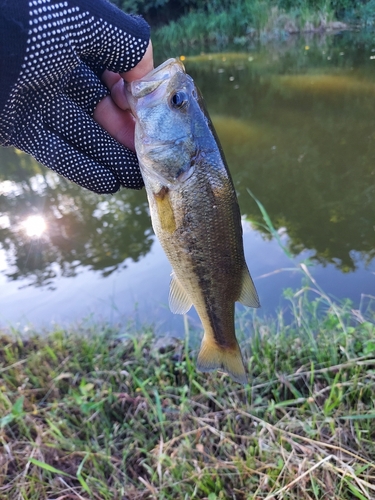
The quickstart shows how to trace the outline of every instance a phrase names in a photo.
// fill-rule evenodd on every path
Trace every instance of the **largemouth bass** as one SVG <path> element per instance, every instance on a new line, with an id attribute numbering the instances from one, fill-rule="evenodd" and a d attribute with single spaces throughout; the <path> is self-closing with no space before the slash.
<path id="1" fill-rule="evenodd" d="M 129 104 L 136 121 L 135 146 L 148 198 L 153 228 L 173 268 L 169 297 L 171 312 L 184 314 L 194 305 L 204 327 L 204 334 L 197 362 L 197 369 L 205 372 L 220 368 L 230 374 L 233 379 L 241 383 L 246 383 L 247 379 L 240 349 L 235 335 L 234 318 L 236 300 L 249 307 L 259 307 L 259 299 L 244 258 L 240 212 L 232 180 L 222 150 L 198 89 L 178 59 L 169 59 L 142 79 L 128 84 L 127 93 Z"/>

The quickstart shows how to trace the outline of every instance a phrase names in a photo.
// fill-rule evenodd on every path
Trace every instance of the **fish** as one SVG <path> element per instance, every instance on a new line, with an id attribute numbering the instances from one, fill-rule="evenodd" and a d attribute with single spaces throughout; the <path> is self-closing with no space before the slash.
<path id="1" fill-rule="evenodd" d="M 174 314 L 185 314 L 194 305 L 202 323 L 204 331 L 196 366 L 199 371 L 210 372 L 219 369 L 229 374 L 233 380 L 243 384 L 247 383 L 247 376 L 240 348 L 235 333 L 235 301 L 256 308 L 260 306 L 259 298 L 245 261 L 240 209 L 232 179 L 219 141 L 204 103 L 203 98 L 192 77 L 188 75 L 182 62 L 177 58 L 167 60 L 144 77 L 126 85 L 126 93 L 130 108 L 135 120 L 135 147 L 147 195 L 153 229 L 172 267 L 169 295 L 169 307 Z"/>

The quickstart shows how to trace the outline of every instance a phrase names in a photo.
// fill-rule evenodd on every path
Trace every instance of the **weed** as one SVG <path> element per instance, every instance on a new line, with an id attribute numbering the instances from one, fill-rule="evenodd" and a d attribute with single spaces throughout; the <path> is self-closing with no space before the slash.
<path id="1" fill-rule="evenodd" d="M 323 295 L 311 302 L 305 290 L 288 294 L 294 318 L 288 325 L 280 314 L 275 321 L 264 321 L 252 314 L 240 317 L 241 328 L 254 334 L 242 344 L 252 383 L 242 388 L 223 374 L 204 375 L 197 373 L 187 344 L 175 347 L 178 354 L 155 352 L 151 332 L 119 340 L 116 329 L 95 333 L 82 328 L 70 332 L 59 329 L 43 337 L 36 335 L 27 339 L 2 337 L 0 348 L 0 497 L 11 500 L 17 498 L 38 499 L 57 498 L 144 499 L 199 498 L 203 499 L 252 498 L 322 498 L 328 492 L 333 499 L 373 498 L 375 477 L 375 409 L 373 396 L 375 388 L 375 315 L 370 307 L 363 311 L 352 311 L 348 305 L 326 305 L 322 314 Z"/>
<path id="2" fill-rule="evenodd" d="M 236 41 L 242 44 L 255 38 L 262 40 L 284 38 L 290 34 L 330 29 L 335 26 L 335 12 L 329 0 L 319 2 L 319 5 L 313 5 L 306 0 L 299 3 L 298 7 L 285 9 L 273 2 L 266 0 L 243 0 L 236 2 L 211 2 L 203 7 L 192 9 L 179 18 L 161 26 L 155 31 L 154 38 L 156 45 L 185 48 L 194 45 L 215 44 L 220 47 L 227 45 L 229 41 Z M 337 23 L 341 29 L 346 25 Z"/>

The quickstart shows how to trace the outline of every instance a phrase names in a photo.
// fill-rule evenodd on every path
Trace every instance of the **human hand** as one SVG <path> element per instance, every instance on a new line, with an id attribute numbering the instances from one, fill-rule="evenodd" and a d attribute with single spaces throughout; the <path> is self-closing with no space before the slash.
<path id="1" fill-rule="evenodd" d="M 0 51 L 8 60 L 10 70 L 1 81 L 0 98 L 0 138 L 3 145 L 13 145 L 30 154 L 39 161 L 63 176 L 95 192 L 108 193 L 117 191 L 121 185 L 133 188 L 141 188 L 143 183 L 135 154 L 112 137 L 131 147 L 134 130 L 131 116 L 118 108 L 102 113 L 108 103 L 115 106 L 120 77 L 109 72 L 115 72 L 131 78 L 138 73 L 145 74 L 152 69 L 152 47 L 149 41 L 149 26 L 140 18 L 128 16 L 104 0 L 70 0 L 66 1 L 50 0 L 20 0 L 14 7 L 5 2 L 0 12 Z M 13 50 L 8 58 L 4 47 L 11 42 L 17 43 L 18 52 Z M 103 74 L 104 85 L 97 76 L 105 67 L 108 71 Z M 104 130 L 92 117 L 94 113 L 97 120 L 109 133 Z M 20 47 L 27 49 L 20 56 Z M 113 92 L 112 97 L 108 97 L 110 88 Z"/>
<path id="2" fill-rule="evenodd" d="M 104 97 L 98 104 L 94 111 L 93 116 L 96 121 L 113 137 L 119 142 L 135 152 L 134 139 L 135 121 L 130 109 L 124 90 L 124 81 L 129 83 L 137 79 L 141 78 L 154 69 L 152 45 L 151 41 L 140 63 L 131 70 L 121 75 L 105 70 L 101 78 L 102 81 L 111 92 L 110 96 Z"/>

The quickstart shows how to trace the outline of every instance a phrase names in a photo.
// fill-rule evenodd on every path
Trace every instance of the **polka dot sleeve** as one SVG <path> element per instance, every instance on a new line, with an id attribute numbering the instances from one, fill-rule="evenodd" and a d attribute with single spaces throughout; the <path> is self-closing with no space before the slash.
<path id="1" fill-rule="evenodd" d="M 2 78 L 0 82 L 0 144 L 6 146 L 12 145 L 30 154 L 43 164 L 84 187 L 100 193 L 116 192 L 121 185 L 132 188 L 139 189 L 143 184 L 135 154 L 117 142 L 91 118 L 97 103 L 110 92 L 100 81 L 97 75 L 104 68 L 118 72 L 128 71 L 141 60 L 148 46 L 150 34 L 148 24 L 141 17 L 126 15 L 106 0 L 20 0 L 14 1 L 0 0 L 0 61 Z"/>

